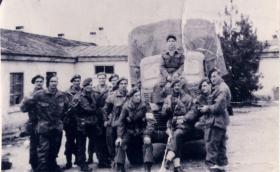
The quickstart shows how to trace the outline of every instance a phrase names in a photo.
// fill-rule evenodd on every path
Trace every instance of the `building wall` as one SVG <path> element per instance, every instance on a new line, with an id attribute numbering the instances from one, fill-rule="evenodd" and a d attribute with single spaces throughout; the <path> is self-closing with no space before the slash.
<path id="1" fill-rule="evenodd" d="M 62 90 L 68 89 L 67 88 L 69 84 L 69 79 L 74 73 L 74 64 L 70 63 L 58 63 L 36 62 L 27 62 L 7 61 L 2 61 L 1 64 L 1 75 L 2 83 L 1 81 L 2 91 L 2 97 L 1 95 L 3 110 L 4 114 L 6 112 L 10 113 L 11 112 L 18 111 L 18 106 L 16 105 L 11 107 L 9 106 L 10 84 L 10 73 L 17 72 L 22 72 L 24 75 L 24 89 L 23 87 L 24 92 L 24 96 L 29 95 L 31 91 L 32 93 L 33 87 L 33 83 L 32 85 L 31 80 L 35 75 L 40 74 L 45 77 L 46 77 L 46 72 L 57 72 L 57 77 L 58 75 L 59 81 L 58 88 Z"/>
<path id="2" fill-rule="evenodd" d="M 19 105 L 11 106 L 9 105 L 10 91 L 10 73 L 15 72 L 24 72 L 24 96 L 29 95 L 33 88 L 33 84 L 31 84 L 31 80 L 34 75 L 40 74 L 46 78 L 46 72 L 57 72 L 57 77 L 58 75 L 59 81 L 58 88 L 63 91 L 67 90 L 70 85 L 70 78 L 75 74 L 79 74 L 82 76 L 82 80 L 87 77 L 93 77 L 93 81 L 95 86 L 97 83 L 97 79 L 95 73 L 95 66 L 98 65 L 102 66 L 109 65 L 113 65 L 115 73 L 119 74 L 121 76 L 129 78 L 128 63 L 124 59 L 120 61 L 113 61 L 107 62 L 109 61 L 89 62 L 79 62 L 75 64 L 73 63 L 61 63 L 39 62 L 15 61 L 1 61 L 1 87 L 2 85 L 1 94 L 2 94 L 1 99 L 1 104 L 2 114 L 5 116 L 9 114 L 19 112 Z"/>
<path id="3" fill-rule="evenodd" d="M 271 98 L 275 98 L 273 91 L 276 87 L 279 87 L 279 58 L 263 58 L 260 62 L 259 68 L 259 72 L 264 76 L 261 78 L 260 79 L 260 83 L 262 84 L 263 88 L 257 91 L 256 94 L 259 95 L 271 96 Z"/>

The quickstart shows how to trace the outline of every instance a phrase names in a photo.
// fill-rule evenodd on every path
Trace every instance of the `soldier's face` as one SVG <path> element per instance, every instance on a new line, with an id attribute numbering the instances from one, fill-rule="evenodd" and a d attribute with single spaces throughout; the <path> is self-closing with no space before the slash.
<path id="1" fill-rule="evenodd" d="M 132 100 L 134 103 L 140 103 L 141 101 L 141 96 L 140 92 L 137 92 L 133 95 Z"/>
<path id="2" fill-rule="evenodd" d="M 201 92 L 205 94 L 207 94 L 211 92 L 211 84 L 206 82 L 206 81 L 202 83 L 201 86 Z"/>
<path id="3" fill-rule="evenodd" d="M 104 75 L 99 75 L 98 77 L 98 81 L 100 85 L 105 85 L 106 83 L 106 76 Z"/>
<path id="4" fill-rule="evenodd" d="M 58 82 L 58 78 L 57 77 L 54 77 L 50 78 L 49 84 L 49 88 L 54 89 L 52 88 L 57 88 Z"/>
<path id="5" fill-rule="evenodd" d="M 90 84 L 84 87 L 84 90 L 87 92 L 91 92 L 92 90 L 92 83 L 90 83 Z"/>
<path id="6" fill-rule="evenodd" d="M 180 83 L 176 83 L 173 88 L 175 93 L 178 93 L 180 91 L 181 85 Z"/>
<path id="7" fill-rule="evenodd" d="M 79 78 L 77 78 L 72 81 L 74 82 L 72 82 L 74 87 L 79 87 L 80 85 L 81 79 Z"/>
<path id="8" fill-rule="evenodd" d="M 119 79 L 118 77 L 115 77 L 111 79 L 111 83 L 114 88 L 116 86 Z"/>
<path id="9" fill-rule="evenodd" d="M 37 78 L 35 81 L 34 86 L 35 84 L 35 88 L 39 89 L 43 88 L 44 80 L 41 78 Z"/>
<path id="10" fill-rule="evenodd" d="M 128 82 L 126 80 L 122 80 L 119 84 L 119 89 L 122 90 L 126 90 L 127 88 Z"/>
<path id="11" fill-rule="evenodd" d="M 219 74 L 217 73 L 219 72 L 213 72 L 211 75 L 211 81 L 213 85 L 217 85 L 221 78 Z"/>
<path id="12" fill-rule="evenodd" d="M 167 44 L 168 50 L 172 51 L 176 49 L 176 40 L 174 38 L 170 38 L 167 40 Z"/>

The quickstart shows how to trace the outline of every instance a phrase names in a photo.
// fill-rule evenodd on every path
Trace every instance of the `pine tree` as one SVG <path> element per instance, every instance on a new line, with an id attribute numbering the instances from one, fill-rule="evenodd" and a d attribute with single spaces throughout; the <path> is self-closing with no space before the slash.
<path id="1" fill-rule="evenodd" d="M 224 15 L 225 15 L 223 26 L 222 34 L 220 37 L 223 52 L 226 64 L 229 74 L 225 79 L 229 86 L 231 90 L 233 99 L 231 100 L 240 102 L 243 101 L 248 101 L 252 100 L 253 96 L 253 92 L 257 90 L 261 87 L 259 81 L 260 74 L 258 74 L 258 69 L 260 60 L 260 56 L 263 50 L 267 45 L 259 41 L 258 40 L 256 32 L 248 16 L 244 16 L 243 14 L 239 15 L 237 8 L 233 3 L 233 0 L 231 0 L 229 6 L 225 7 Z"/>

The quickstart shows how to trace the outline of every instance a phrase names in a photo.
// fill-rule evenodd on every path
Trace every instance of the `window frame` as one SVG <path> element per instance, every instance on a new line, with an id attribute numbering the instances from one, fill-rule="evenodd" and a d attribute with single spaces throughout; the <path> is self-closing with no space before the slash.
<path id="1" fill-rule="evenodd" d="M 9 106 L 16 106 L 20 104 L 23 99 L 24 95 L 24 72 L 11 72 L 10 75 L 10 80 L 9 97 Z M 17 102 L 17 97 L 19 97 L 19 99 Z M 18 90 L 19 88 L 19 92 Z M 17 75 L 19 76 L 16 76 Z M 17 78 L 18 77 L 20 78 Z"/>

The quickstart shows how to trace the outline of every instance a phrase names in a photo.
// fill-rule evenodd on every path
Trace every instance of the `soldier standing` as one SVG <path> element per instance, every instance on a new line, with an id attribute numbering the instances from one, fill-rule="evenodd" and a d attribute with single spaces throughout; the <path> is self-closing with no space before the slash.
<path id="1" fill-rule="evenodd" d="M 110 91 L 110 87 L 106 84 L 107 75 L 104 73 L 98 73 L 97 76 L 98 80 L 98 84 L 94 89 L 98 94 L 98 109 L 97 114 L 99 122 L 98 125 L 101 125 L 99 126 L 102 130 L 102 134 L 93 142 L 95 142 L 96 154 L 99 162 L 98 165 L 99 168 L 111 168 L 111 159 L 110 159 L 108 150 L 106 142 L 106 129 L 103 124 L 104 124 L 103 118 L 102 109 L 105 105 L 105 103 Z M 90 155 L 89 153 L 89 160 L 93 161 L 92 160 L 92 154 Z"/>
<path id="2" fill-rule="evenodd" d="M 77 94 L 73 97 L 74 102 L 78 102 L 75 109 L 77 117 L 77 132 L 78 130 L 77 137 L 77 152 L 78 162 L 77 162 L 81 169 L 81 171 L 91 171 L 92 169 L 88 167 L 87 163 L 86 162 L 86 140 L 87 138 L 92 139 L 97 139 L 97 137 L 100 133 L 101 132 L 97 125 L 98 123 L 98 118 L 96 113 L 97 109 L 97 105 L 98 97 L 97 93 L 93 91 L 92 86 L 92 79 L 90 78 L 86 78 L 83 82 L 83 88 L 81 94 Z"/>
<path id="3" fill-rule="evenodd" d="M 202 106 L 205 105 L 210 105 L 211 103 L 211 99 L 212 85 L 209 79 L 207 77 L 200 82 L 199 87 L 200 93 L 194 101 L 197 111 L 195 112 L 199 114 L 197 115 L 200 117 L 198 122 L 196 122 L 195 126 L 197 129 L 201 129 L 204 130 L 205 126 L 205 119 L 209 117 L 209 113 L 202 113 L 199 111 Z"/>
<path id="4" fill-rule="evenodd" d="M 37 110 L 38 123 L 37 126 L 36 131 L 38 134 L 39 140 L 39 144 L 37 149 L 38 153 L 38 165 L 36 171 L 44 172 L 57 171 L 61 171 L 61 170 L 56 161 L 57 156 L 60 148 L 62 135 L 63 126 L 62 121 L 62 116 L 65 109 L 66 99 L 65 95 L 57 89 L 58 79 L 56 76 L 52 76 L 49 80 L 49 85 L 47 90 L 41 90 L 36 92 L 31 99 L 28 100 L 27 104 L 36 108 Z"/>
<path id="5" fill-rule="evenodd" d="M 64 155 L 65 153 L 67 163 L 66 164 L 64 168 L 64 169 L 68 169 L 72 168 L 72 155 L 75 155 L 75 163 L 76 161 L 77 146 L 76 144 L 77 130 L 77 126 L 76 115 L 75 115 L 72 107 L 69 107 L 69 109 L 64 116 L 63 120 L 63 124 L 65 132 L 66 140 L 65 146 L 65 150 Z M 81 80 L 81 76 L 76 74 L 76 75 L 73 76 L 70 81 L 72 84 L 68 90 L 66 92 L 66 96 L 68 100 L 68 102 L 72 102 L 73 97 L 77 94 L 80 94 L 81 90 L 80 84 Z"/>
<path id="6" fill-rule="evenodd" d="M 173 88 L 171 95 L 167 96 L 165 100 L 164 99 L 164 104 L 162 110 L 162 114 L 169 116 L 168 128 L 171 128 L 168 133 L 172 133 L 170 142 L 167 146 L 168 150 L 167 152 L 165 164 L 167 169 L 169 168 L 173 162 L 174 168 L 174 172 L 180 172 L 185 171 L 181 168 L 180 159 L 182 150 L 182 146 L 184 142 L 184 138 L 192 134 L 194 127 L 193 127 L 197 117 L 194 108 L 192 101 L 192 97 L 188 94 L 181 90 L 181 85 L 180 80 L 177 80 L 172 83 L 171 88 Z"/>
<path id="7" fill-rule="evenodd" d="M 230 91 L 228 87 L 224 82 L 219 73 L 218 69 L 212 69 L 209 74 L 213 87 L 211 102 L 211 105 L 205 105 L 201 107 L 200 111 L 203 113 L 209 112 L 209 116 L 206 120 L 206 127 L 205 131 L 206 139 L 205 146 L 206 144 L 206 164 L 210 171 L 224 171 L 225 167 L 228 163 L 228 161 L 226 153 L 227 127 L 229 124 L 229 117 L 227 109 L 231 100 L 231 95 Z"/>
<path id="8" fill-rule="evenodd" d="M 30 136 L 29 158 L 29 162 L 31 166 L 33 171 L 35 171 L 37 167 L 38 163 L 37 149 L 38 147 L 38 136 L 36 133 L 36 128 L 38 121 L 37 113 L 36 108 L 33 106 L 28 105 L 29 99 L 32 99 L 32 96 L 38 91 L 43 89 L 44 79 L 44 77 L 40 75 L 37 75 L 32 78 L 31 83 L 34 84 L 34 89 L 32 93 L 31 92 L 30 97 L 26 97 L 23 102 L 20 108 L 22 112 L 28 112 L 28 119 L 29 117 L 27 124 L 27 130 Z"/>
<path id="9" fill-rule="evenodd" d="M 117 84 L 118 89 L 107 97 L 105 105 L 103 109 L 103 115 L 104 125 L 106 128 L 106 137 L 108 149 L 110 156 L 111 159 L 114 159 L 115 155 L 115 141 L 117 137 L 117 125 L 116 121 L 117 121 L 120 115 L 122 108 L 122 107 L 125 102 L 127 98 L 127 90 L 128 80 L 125 78 L 120 78 Z"/>
<path id="10" fill-rule="evenodd" d="M 111 93 L 116 90 L 118 89 L 117 83 L 119 79 L 119 75 L 115 74 L 113 74 L 108 78 L 110 79 L 108 79 L 111 84 L 110 93 Z"/>
<path id="11" fill-rule="evenodd" d="M 169 81 L 171 82 L 174 74 L 175 75 L 181 76 L 183 72 L 184 68 L 184 63 L 185 57 L 182 48 L 177 48 L 176 45 L 177 38 L 173 35 L 168 35 L 166 39 L 167 43 L 168 50 L 162 54 L 160 68 L 160 75 L 165 78 Z"/>
<path id="12" fill-rule="evenodd" d="M 154 118 L 152 113 L 148 113 L 150 108 L 148 106 L 141 98 L 141 92 L 137 89 L 132 89 L 128 95 L 130 98 L 124 105 L 120 116 L 118 122 L 119 122 L 118 127 L 117 133 L 118 137 L 116 141 L 117 151 L 116 155 L 115 160 L 117 164 L 117 171 L 125 171 L 124 164 L 125 164 L 126 154 L 127 147 L 133 147 L 134 151 L 139 152 L 136 150 L 143 148 L 142 156 L 143 154 L 144 167 L 146 172 L 150 172 L 153 161 L 153 150 L 151 138 L 152 133 L 156 122 Z M 136 144 L 139 142 L 140 140 L 140 144 Z"/>

